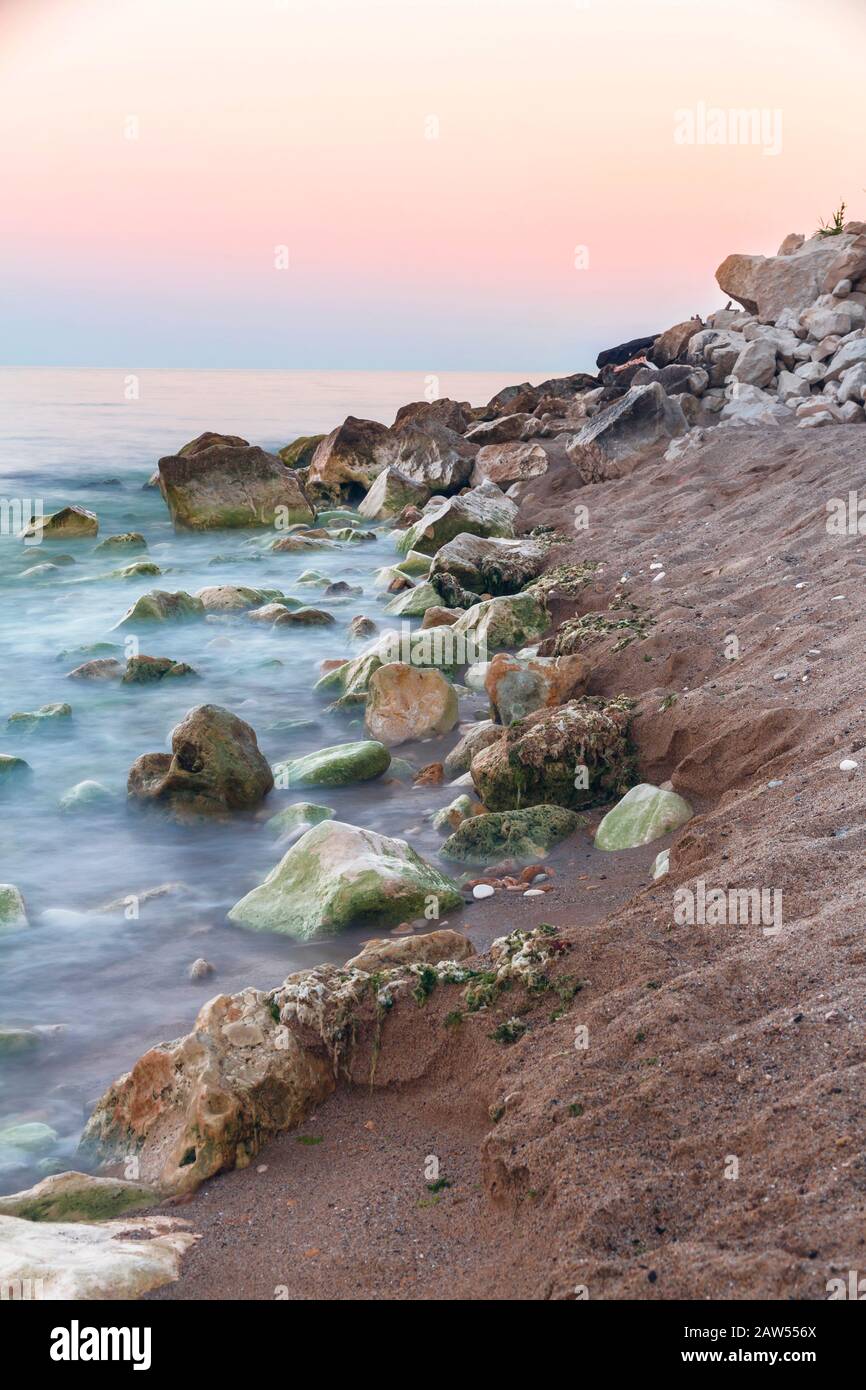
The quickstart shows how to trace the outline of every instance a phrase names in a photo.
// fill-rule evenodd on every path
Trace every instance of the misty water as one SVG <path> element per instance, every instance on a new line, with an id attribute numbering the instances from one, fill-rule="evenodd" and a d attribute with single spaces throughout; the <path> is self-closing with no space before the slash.
<path id="1" fill-rule="evenodd" d="M 363 735 L 362 715 L 332 714 L 312 691 L 323 659 L 357 654 L 365 644 L 348 642 L 347 624 L 361 612 L 385 629 L 395 622 L 382 612 L 390 596 L 372 589 L 373 571 L 397 558 L 387 529 L 372 541 L 302 554 L 269 552 L 270 535 L 240 531 L 176 534 L 158 490 L 142 488 L 159 459 L 206 429 L 237 434 L 272 450 L 303 434 L 326 432 L 350 413 L 391 423 L 399 404 L 422 397 L 426 381 L 418 373 L 144 372 L 2 370 L 0 374 L 0 500 L 43 503 L 46 513 L 74 502 L 98 513 L 98 539 L 26 546 L 6 525 L 0 539 L 0 752 L 26 758 L 34 774 L 22 789 L 0 793 L 0 883 L 17 884 L 26 902 L 30 927 L 0 934 L 0 1026 L 44 1029 L 36 1049 L 0 1059 L 0 1127 L 38 1120 L 57 1132 L 55 1144 L 32 1155 L 0 1145 L 0 1191 L 11 1191 L 52 1172 L 83 1164 L 76 1150 L 85 1117 L 104 1088 L 152 1044 L 188 1032 L 202 1003 L 218 992 L 277 985 L 290 971 L 350 955 L 370 928 L 303 945 L 284 935 L 247 931 L 226 921 L 226 910 L 267 875 L 282 853 L 263 821 L 290 802 L 306 798 L 332 805 L 341 819 L 405 838 L 434 861 L 442 837 L 430 827 L 429 814 L 455 795 L 446 787 L 418 789 L 392 779 L 334 791 L 272 792 L 260 813 L 190 828 L 126 805 L 127 770 L 140 753 L 168 750 L 171 730 L 197 703 L 224 705 L 251 724 L 270 763 Z M 269 628 L 223 614 L 183 625 L 159 624 L 138 632 L 142 652 L 192 664 L 201 680 L 152 687 L 66 680 L 67 672 L 94 655 L 123 655 L 125 632 L 112 629 L 135 599 L 152 588 L 193 592 L 219 582 L 277 589 L 334 613 L 333 628 Z M 465 373 L 440 378 L 439 393 L 478 403 L 507 383 L 497 374 Z M 58 800 L 85 778 L 101 782 L 117 796 L 109 809 L 62 812 Z M 57 702 L 71 703 L 73 717 L 27 730 L 7 725 L 8 715 Z M 337 602 L 296 581 L 309 568 L 364 589 L 362 594 Z M 149 553 L 94 552 L 99 539 L 133 529 L 145 535 Z M 98 911 L 106 904 L 164 884 L 185 888 L 126 911 Z M 159 577 L 106 578 L 109 572 L 143 557 L 161 566 Z M 443 747 L 432 743 L 396 750 L 419 767 L 441 755 Z M 75 560 L 44 577 L 23 575 L 59 552 Z M 201 956 L 215 967 L 215 975 L 195 984 L 188 967 Z M 472 719 L 485 702 L 476 695 L 461 700 L 461 718 Z M 94 644 L 112 644 L 118 650 L 90 651 Z"/>

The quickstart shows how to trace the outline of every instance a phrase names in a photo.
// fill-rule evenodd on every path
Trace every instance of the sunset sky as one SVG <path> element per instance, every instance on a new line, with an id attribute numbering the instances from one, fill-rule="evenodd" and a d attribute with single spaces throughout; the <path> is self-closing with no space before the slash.
<path id="1" fill-rule="evenodd" d="M 5 365 L 577 370 L 591 365 L 598 349 L 720 305 L 712 271 L 731 250 L 772 253 L 788 231 L 810 232 L 845 197 L 852 217 L 866 218 L 865 0 L 423 0 L 0 0 L 0 151 L 3 173 L 0 361 Z M 758 109 L 781 130 L 781 146 L 681 143 L 675 130 L 702 107 Z"/>

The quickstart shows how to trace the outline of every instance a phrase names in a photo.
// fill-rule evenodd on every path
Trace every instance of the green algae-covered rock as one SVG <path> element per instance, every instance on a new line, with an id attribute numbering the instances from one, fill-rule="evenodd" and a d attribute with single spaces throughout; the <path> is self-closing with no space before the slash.
<path id="1" fill-rule="evenodd" d="M 25 904 L 19 889 L 14 884 L 0 884 L 0 933 L 29 927 Z"/>
<path id="2" fill-rule="evenodd" d="M 129 1182 L 117 1178 L 99 1177 L 68 1170 L 48 1177 L 30 1189 L 0 1197 L 0 1215 L 17 1217 L 28 1221 L 73 1222 L 93 1222 L 107 1220 L 150 1207 L 165 1199 L 165 1195 L 142 1184 Z"/>
<path id="3" fill-rule="evenodd" d="M 459 534 L 467 533 L 485 536 L 498 536 L 513 537 L 513 527 L 517 512 L 517 505 L 493 484 L 486 482 L 463 494 L 443 499 L 427 509 L 419 521 L 400 534 L 396 542 L 397 548 L 404 556 L 412 549 L 432 556 L 442 546 Z"/>
<path id="4" fill-rule="evenodd" d="M 318 445 L 325 437 L 324 435 L 300 436 L 279 450 L 278 457 L 285 466 L 293 468 L 300 468 L 308 466 Z"/>
<path id="5" fill-rule="evenodd" d="M 115 629 L 144 622 L 178 622 L 187 621 L 204 616 L 205 610 L 202 600 L 182 591 L 171 593 L 157 590 L 153 590 L 139 597 L 122 618 L 115 625 Z"/>
<path id="6" fill-rule="evenodd" d="M 101 783 L 93 780 L 84 780 L 71 788 L 60 797 L 59 806 L 64 813 L 74 813 L 88 810 L 105 809 L 114 803 L 116 799 L 115 795 Z"/>
<path id="7" fill-rule="evenodd" d="M 276 838 L 282 838 L 297 831 L 301 827 L 309 828 L 327 819 L 332 819 L 336 812 L 330 807 L 308 802 L 297 802 L 285 808 L 269 819 L 265 824 L 265 829 Z"/>
<path id="8" fill-rule="evenodd" d="M 529 592 L 514 595 L 496 597 L 474 605 L 465 611 L 453 626 L 454 633 L 472 637 L 476 649 L 491 651 L 504 648 L 519 647 L 542 636 L 549 626 L 550 618 L 542 596 Z"/>
<path id="9" fill-rule="evenodd" d="M 459 861 L 487 863 L 504 858 L 522 860 L 528 863 L 539 859 L 555 845 L 573 833 L 585 822 L 585 818 L 572 811 L 553 805 L 537 805 L 526 809 L 480 815 L 464 820 L 443 844 L 440 852 L 443 857 Z"/>
<path id="10" fill-rule="evenodd" d="M 316 693 L 328 695 L 346 704 L 365 702 L 371 676 L 383 663 L 377 651 L 373 650 L 362 654 L 325 673 L 316 683 L 313 688 Z"/>
<path id="11" fill-rule="evenodd" d="M 147 543 L 142 533 L 132 532 L 127 532 L 106 537 L 95 547 L 94 554 L 107 551 L 123 550 L 131 551 L 148 549 Z"/>
<path id="12" fill-rule="evenodd" d="M 481 801 L 492 812 L 538 805 L 555 805 L 577 810 L 625 793 L 633 779 L 634 756 L 628 738 L 630 717 L 628 701 L 585 698 L 534 713 L 506 727 L 501 738 L 473 756 L 470 767 L 472 779 Z"/>
<path id="13" fill-rule="evenodd" d="M 25 784 L 32 776 L 32 768 L 24 759 L 12 755 L 0 754 L 0 796 Z"/>
<path id="14" fill-rule="evenodd" d="M 387 769 L 390 762 L 390 754 L 385 745 L 375 740 L 363 740 L 328 747 L 296 759 L 275 764 L 273 771 L 278 786 L 288 788 L 300 786 L 343 786 L 380 777 Z"/>
<path id="15" fill-rule="evenodd" d="M 693 815 L 692 809 L 684 799 L 672 791 L 641 783 L 631 788 L 603 818 L 596 833 L 595 844 L 597 848 L 609 851 L 632 848 L 647 844 L 685 824 Z"/>
<path id="16" fill-rule="evenodd" d="M 0 1057 L 30 1052 L 38 1046 L 41 1040 L 41 1034 L 34 1029 L 28 1028 L 0 1027 Z"/>
<path id="17" fill-rule="evenodd" d="M 406 617 L 411 616 L 422 616 L 429 608 L 441 606 L 441 599 L 438 593 L 430 583 L 423 583 L 399 593 L 385 607 L 385 613 Z"/>
<path id="18" fill-rule="evenodd" d="M 410 549 L 404 554 L 402 559 L 395 564 L 394 569 L 410 578 L 429 574 L 432 562 L 431 557 L 419 551 Z"/>
<path id="19" fill-rule="evenodd" d="M 14 712 L 8 717 L 7 724 L 11 729 L 26 732 L 39 728 L 55 728 L 71 717 L 73 708 L 67 703 L 53 703 L 45 705 L 34 711 L 24 712 Z"/>
<path id="20" fill-rule="evenodd" d="M 56 1142 L 58 1137 L 56 1131 L 48 1125 L 37 1121 L 10 1125 L 0 1130 L 0 1147 L 8 1147 L 30 1153 L 41 1153 L 52 1147 Z"/>
<path id="21" fill-rule="evenodd" d="M 334 934 L 353 923 L 393 923 L 423 915 L 433 899 L 439 914 L 460 906 L 462 898 L 456 884 L 426 862 L 404 841 L 334 820 L 326 820 L 306 832 L 286 854 L 261 885 L 232 907 L 228 918 L 252 929 L 282 932 L 304 940 Z"/>

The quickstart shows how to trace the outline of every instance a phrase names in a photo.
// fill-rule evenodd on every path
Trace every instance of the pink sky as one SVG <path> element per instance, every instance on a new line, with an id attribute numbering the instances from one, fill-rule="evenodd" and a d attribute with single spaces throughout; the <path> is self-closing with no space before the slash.
<path id="1" fill-rule="evenodd" d="M 600 348 L 719 305 L 712 272 L 730 250 L 773 252 L 788 230 L 811 231 L 845 196 L 852 216 L 866 217 L 863 99 L 866 3 L 837 0 L 434 0 L 0 0 L 0 131 L 4 200 L 0 303 L 6 364 L 86 365 L 576 369 L 589 366 Z M 781 152 L 766 155 L 761 145 L 677 144 L 675 112 L 755 107 L 781 122 Z M 274 268 L 275 246 L 289 247 L 289 269 Z M 575 247 L 587 247 L 589 268 L 575 270 Z"/>

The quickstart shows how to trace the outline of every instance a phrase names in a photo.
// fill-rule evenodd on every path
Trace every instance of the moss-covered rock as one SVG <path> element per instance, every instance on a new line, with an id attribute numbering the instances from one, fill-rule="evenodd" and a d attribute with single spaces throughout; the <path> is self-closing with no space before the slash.
<path id="1" fill-rule="evenodd" d="M 197 672 L 185 662 L 177 662 L 170 658 L 141 655 L 129 658 L 121 682 L 126 685 L 144 685 L 159 684 L 166 680 L 197 678 Z"/>
<path id="2" fill-rule="evenodd" d="M 26 785 L 32 777 L 32 769 L 25 759 L 11 755 L 0 754 L 0 797 Z"/>
<path id="3" fill-rule="evenodd" d="M 361 740 L 327 747 L 299 758 L 274 765 L 274 775 L 278 786 L 282 788 L 327 786 L 336 787 L 374 779 L 382 775 L 390 764 L 390 753 L 383 743 L 374 740 Z"/>
<path id="4" fill-rule="evenodd" d="M 452 802 L 436 811 L 432 817 L 432 824 L 435 829 L 449 833 L 453 832 L 466 820 L 482 813 L 483 808 L 467 794 L 460 794 Z"/>
<path id="5" fill-rule="evenodd" d="M 396 547 L 403 555 L 415 549 L 431 556 L 450 540 L 463 532 L 484 536 L 498 536 L 513 537 L 517 506 L 493 484 L 486 483 L 461 495 L 443 499 L 429 506 L 420 519 L 399 536 Z"/>
<path id="6" fill-rule="evenodd" d="M 529 808 L 474 816 L 464 820 L 442 845 L 442 857 L 465 862 L 489 863 L 506 858 L 530 863 L 539 859 L 555 845 L 573 833 L 585 822 L 585 818 L 570 810 L 554 805 L 536 805 Z"/>
<path id="7" fill-rule="evenodd" d="M 150 1207 L 163 1200 L 164 1195 L 145 1185 L 115 1178 L 101 1177 L 71 1171 L 49 1176 L 30 1189 L 0 1197 L 0 1214 L 37 1222 L 94 1222 L 107 1220 Z"/>
<path id="8" fill-rule="evenodd" d="M 255 446 L 221 441 L 195 451 L 167 457 L 159 461 L 161 489 L 176 529 L 198 530 L 245 527 L 270 527 L 314 520 L 314 512 L 294 469 L 286 467 L 280 459 Z"/>
<path id="9" fill-rule="evenodd" d="M 142 623 L 167 622 L 182 622 L 204 617 L 205 609 L 202 600 L 182 591 L 172 593 L 154 590 L 140 596 L 116 624 L 115 628 L 135 626 Z"/>
<path id="10" fill-rule="evenodd" d="M 549 710 L 539 711 L 507 727 L 502 738 L 472 757 L 471 776 L 480 798 L 490 812 L 540 805 L 556 805 L 576 810 L 605 801 L 626 791 L 634 776 L 634 755 L 629 742 L 630 703 L 622 699 L 607 702 L 586 697 Z"/>
<path id="11" fill-rule="evenodd" d="M 404 617 L 417 616 L 423 616 L 429 608 L 441 606 L 441 597 L 431 583 L 421 583 L 396 595 L 385 607 L 385 612 L 391 615 Z"/>
<path id="12" fill-rule="evenodd" d="M 34 711 L 11 713 L 7 720 L 8 729 L 17 732 L 31 732 L 37 729 L 55 729 L 65 726 L 65 722 L 71 718 L 73 708 L 67 703 L 59 702 L 45 705 Z"/>
<path id="13" fill-rule="evenodd" d="M 304 468 L 309 466 L 316 449 L 325 436 L 320 434 L 316 435 L 299 437 L 279 450 L 278 456 L 284 465 L 291 468 Z"/>
<path id="14" fill-rule="evenodd" d="M 0 884 L 0 932 L 17 930 L 29 926 L 24 899 L 19 889 L 14 884 Z"/>
<path id="15" fill-rule="evenodd" d="M 549 626 L 550 618 L 543 597 L 530 592 L 508 596 L 496 597 L 474 605 L 465 611 L 453 626 L 453 632 L 472 638 L 476 649 L 491 651 L 504 648 L 519 647 L 542 636 Z"/>
<path id="16" fill-rule="evenodd" d="M 688 803 L 675 792 L 659 788 L 650 784 L 640 783 L 629 790 L 616 805 L 603 818 L 596 833 L 595 844 L 597 848 L 608 851 L 632 848 L 647 844 L 677 829 L 691 819 L 693 812 Z"/>
<path id="17" fill-rule="evenodd" d="M 230 919 L 252 929 L 282 932 L 305 940 L 336 933 L 353 923 L 396 922 L 422 915 L 434 898 L 438 914 L 461 905 L 462 899 L 457 885 L 415 853 L 406 842 L 330 819 L 309 830 L 290 849 L 261 886 L 245 896 L 228 914 Z"/>
<path id="18" fill-rule="evenodd" d="M 137 532 L 127 532 L 106 537 L 95 547 L 94 554 L 107 551 L 112 552 L 117 550 L 134 551 L 148 550 L 147 543 L 143 535 Z"/>

